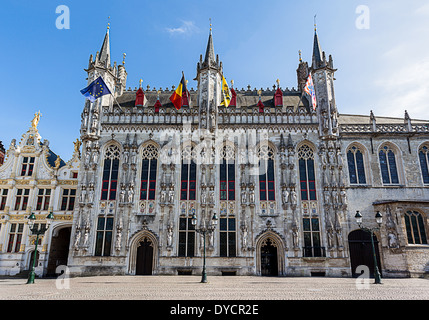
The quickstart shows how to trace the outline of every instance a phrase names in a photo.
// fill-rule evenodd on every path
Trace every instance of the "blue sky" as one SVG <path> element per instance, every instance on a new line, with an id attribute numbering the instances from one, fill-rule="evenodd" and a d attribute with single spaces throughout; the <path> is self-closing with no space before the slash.
<path id="1" fill-rule="evenodd" d="M 332 54 L 337 70 L 335 88 L 339 113 L 368 115 L 371 109 L 378 116 L 403 117 L 405 109 L 414 119 L 429 119 L 429 41 L 429 3 L 425 0 L 402 1 L 396 0 L 353 1 L 335 0 L 301 2 L 280 0 L 254 1 L 250 0 L 218 1 L 197 0 L 166 1 L 90 1 L 72 0 L 19 1 L 3 0 L 0 13 L 0 35 L 1 43 L 0 58 L 3 62 L 0 81 L 1 100 L 0 105 L 1 124 L 0 139 L 7 149 L 12 139 L 20 140 L 21 136 L 28 128 L 35 112 L 40 110 L 42 114 L 38 129 L 43 138 L 49 140 L 51 148 L 66 161 L 70 159 L 73 149 L 73 142 L 79 137 L 80 117 L 85 98 L 78 91 L 86 86 L 86 73 L 89 57 L 100 49 L 105 34 L 109 15 L 112 61 L 122 62 L 122 54 L 126 52 L 127 87 L 137 87 L 142 77 L 144 89 L 147 85 L 158 88 L 177 86 L 183 70 L 191 88 L 196 88 L 196 67 L 200 54 L 204 54 L 209 32 L 209 18 L 212 19 L 215 52 L 223 63 L 225 75 L 229 81 L 234 78 L 235 87 L 271 88 L 278 77 L 281 87 L 296 87 L 296 69 L 298 65 L 298 50 L 302 50 L 302 57 L 311 64 L 313 40 L 313 16 L 317 14 L 318 32 L 322 48 L 327 55 Z M 57 30 L 55 22 L 59 15 L 55 11 L 58 5 L 66 5 L 70 10 L 70 29 Z M 369 10 L 369 29 L 360 29 L 355 26 L 361 14 L 355 12 L 359 5 L 366 5 Z"/>

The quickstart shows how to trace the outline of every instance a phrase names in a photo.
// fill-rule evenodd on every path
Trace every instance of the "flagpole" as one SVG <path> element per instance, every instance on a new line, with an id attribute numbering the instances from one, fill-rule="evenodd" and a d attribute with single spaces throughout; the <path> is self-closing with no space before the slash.
<path id="1" fill-rule="evenodd" d="M 296 112 L 302 100 L 303 94 L 304 93 L 302 93 L 299 101 L 297 106 L 294 108 L 294 112 Z"/>
<path id="2" fill-rule="evenodd" d="M 125 113 L 124 109 L 122 107 L 117 100 L 115 96 L 111 93 L 110 93 L 114 99 L 116 103 L 117 103 L 119 107 L 122 111 L 123 112 Z"/>

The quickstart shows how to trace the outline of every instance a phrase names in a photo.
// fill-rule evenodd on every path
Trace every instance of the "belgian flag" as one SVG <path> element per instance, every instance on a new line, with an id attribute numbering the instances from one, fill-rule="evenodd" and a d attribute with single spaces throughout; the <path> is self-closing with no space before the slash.
<path id="1" fill-rule="evenodd" d="M 187 105 L 188 105 L 188 92 L 185 79 L 183 72 L 182 73 L 182 77 L 181 81 L 179 85 L 173 94 L 170 98 L 171 101 L 177 110 L 181 109 L 182 106 Z"/>

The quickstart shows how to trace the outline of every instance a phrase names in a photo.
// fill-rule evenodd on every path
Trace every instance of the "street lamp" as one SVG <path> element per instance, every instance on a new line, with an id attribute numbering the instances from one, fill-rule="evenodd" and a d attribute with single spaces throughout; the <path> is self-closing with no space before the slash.
<path id="1" fill-rule="evenodd" d="M 35 274 L 35 267 L 37 254 L 37 250 L 39 235 L 41 235 L 45 233 L 54 219 L 53 213 L 51 211 L 48 216 L 46 218 L 46 225 L 44 224 L 40 226 L 40 229 L 38 224 L 34 224 L 36 217 L 34 213 L 30 213 L 32 214 L 28 217 L 28 222 L 29 228 L 33 235 L 36 235 L 35 247 L 32 265 L 27 282 L 27 284 L 34 284 Z"/>
<path id="2" fill-rule="evenodd" d="M 204 225 L 203 225 L 199 228 L 195 228 L 195 231 L 203 235 L 204 241 L 203 262 L 203 267 L 201 283 L 207 283 L 206 262 L 206 234 L 210 234 L 210 233 L 214 232 L 215 228 L 217 224 L 218 220 L 216 213 L 214 213 L 212 219 L 211 217 L 211 222 L 207 228 L 205 223 Z M 194 213 L 192 217 L 191 224 L 195 227 L 197 223 L 197 219 L 195 213 Z"/>
<path id="3" fill-rule="evenodd" d="M 362 226 L 363 217 L 362 216 L 359 211 L 357 211 L 355 217 L 357 223 L 359 227 L 362 231 L 370 233 L 372 248 L 374 263 L 374 272 L 375 284 L 381 284 L 381 278 L 380 273 L 378 267 L 375 250 L 374 242 L 373 237 L 374 239 L 374 231 L 379 231 L 382 223 L 382 217 L 381 213 L 377 210 L 375 217 L 376 222 L 378 225 L 378 227 L 372 228 L 367 228 Z"/>

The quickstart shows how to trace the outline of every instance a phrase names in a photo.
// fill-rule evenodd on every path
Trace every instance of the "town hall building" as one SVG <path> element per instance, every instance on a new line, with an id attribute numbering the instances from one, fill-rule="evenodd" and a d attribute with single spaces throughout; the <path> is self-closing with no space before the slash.
<path id="1" fill-rule="evenodd" d="M 136 88 L 126 88 L 127 76 L 125 64 L 111 63 L 109 28 L 100 51 L 91 56 L 86 70 L 88 85 L 101 76 L 112 93 L 92 101 L 85 100 L 81 116 L 80 138 L 75 144 L 74 158 L 66 163 L 54 162 L 54 154 L 38 135 L 36 123 L 18 145 L 12 141 L 0 170 L 1 229 L 0 234 L 0 274 L 16 274 L 28 269 L 34 245 L 25 218 L 35 210 L 41 222 L 50 210 L 56 219 L 43 237 L 37 270 L 39 275 L 52 274 L 59 265 L 66 264 L 72 276 L 105 275 L 199 275 L 202 271 L 202 258 L 205 253 L 207 273 L 213 275 L 310 276 L 349 277 L 359 275 L 363 264 L 371 275 L 375 272 L 371 245 L 371 234 L 361 227 L 372 228 L 377 267 L 383 277 L 420 277 L 429 274 L 429 120 L 413 120 L 404 109 L 404 118 L 341 114 L 337 107 L 334 86 L 336 67 L 331 56 L 322 51 L 318 35 L 315 30 L 312 60 L 308 63 L 299 58 L 296 88 L 281 88 L 279 83 L 268 89 L 236 88 L 231 82 L 229 107 L 223 105 L 224 66 L 215 53 L 211 29 L 205 53 L 197 63 L 196 74 L 197 88 L 184 92 L 181 108 L 177 109 L 170 99 L 176 89 Z M 314 109 L 310 97 L 303 92 L 310 73 L 314 83 L 317 105 Z M 58 245 L 60 230 L 67 230 L 65 239 Z M 364 217 L 361 226 L 355 221 L 357 211 Z M 383 217 L 379 226 L 374 217 L 378 211 Z M 30 173 L 29 165 L 42 168 Z M 68 259 L 54 259 L 61 254 Z"/>

